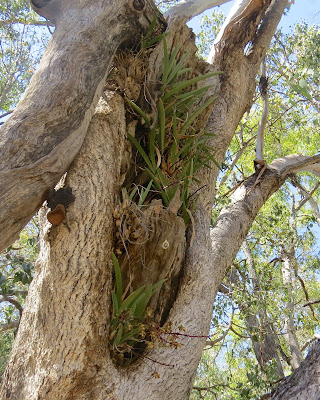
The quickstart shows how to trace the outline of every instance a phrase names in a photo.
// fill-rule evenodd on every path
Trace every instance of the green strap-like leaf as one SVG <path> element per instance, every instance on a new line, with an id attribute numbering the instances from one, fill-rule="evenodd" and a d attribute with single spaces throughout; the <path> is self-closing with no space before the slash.
<path id="1" fill-rule="evenodd" d="M 140 330 L 139 328 L 135 328 L 133 329 L 121 337 L 120 343 L 123 343 L 131 339 L 136 341 L 137 336 L 140 332 Z"/>
<path id="2" fill-rule="evenodd" d="M 128 137 L 135 146 L 143 158 L 146 163 L 148 167 L 151 171 L 155 171 L 156 169 L 156 165 L 153 165 L 151 161 L 144 150 L 140 144 L 131 134 L 127 133 L 127 135 Z"/>
<path id="3" fill-rule="evenodd" d="M 195 112 L 190 116 L 182 127 L 179 133 L 182 135 L 184 135 L 185 134 L 187 129 L 202 112 L 216 99 L 214 98 L 209 98 L 204 104 L 195 110 Z"/>
<path id="4" fill-rule="evenodd" d="M 112 253 L 112 256 L 115 274 L 116 286 L 116 295 L 118 303 L 119 304 L 121 303 L 122 291 L 122 281 L 121 272 L 117 257 L 116 257 L 114 253 Z"/>
<path id="5" fill-rule="evenodd" d="M 142 191 L 138 204 L 138 207 L 141 207 L 144 203 L 149 193 L 153 183 L 153 179 L 152 178 L 148 185 L 146 189 Z"/>
<path id="6" fill-rule="evenodd" d="M 129 295 L 121 304 L 119 308 L 119 313 L 132 307 L 132 306 L 137 300 L 146 287 L 144 286 L 142 286 L 140 287 Z"/>
<path id="7" fill-rule="evenodd" d="M 121 322 L 118 326 L 118 331 L 113 343 L 114 343 L 115 346 L 118 346 L 120 343 L 122 337 L 123 329 L 123 325 Z"/>
<path id="8" fill-rule="evenodd" d="M 163 96 L 162 100 L 164 101 L 168 99 L 173 96 L 173 95 L 178 93 L 189 86 L 193 85 L 199 82 L 208 78 L 222 74 L 224 72 L 218 71 L 214 72 L 213 72 L 198 76 L 189 80 L 180 82 L 173 86 L 173 88 Z"/>
<path id="9" fill-rule="evenodd" d="M 148 127 L 151 126 L 151 121 L 145 112 L 136 104 L 126 97 L 126 100 L 136 112 L 138 112 L 144 120 L 146 124 Z"/>

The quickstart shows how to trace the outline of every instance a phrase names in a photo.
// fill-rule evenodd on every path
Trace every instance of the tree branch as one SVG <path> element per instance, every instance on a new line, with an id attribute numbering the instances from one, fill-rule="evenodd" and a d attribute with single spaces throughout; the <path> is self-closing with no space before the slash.
<path id="1" fill-rule="evenodd" d="M 279 158 L 275 160 L 271 163 L 269 167 L 278 171 L 279 175 L 283 176 L 287 176 L 290 174 L 298 172 L 307 171 L 312 173 L 320 177 L 320 154 L 312 156 L 305 156 L 298 154 L 294 154 Z"/>
<path id="2" fill-rule="evenodd" d="M 300 194 L 304 197 L 300 202 L 296 208 L 296 212 L 307 202 L 309 202 L 314 216 L 316 219 L 319 226 L 320 226 L 320 214 L 318 205 L 315 199 L 312 197 L 315 192 L 319 187 L 320 185 L 320 181 L 316 184 L 314 188 L 310 191 L 310 193 L 301 185 L 295 175 L 291 178 L 291 180 L 292 184 L 297 188 Z"/>
<path id="3" fill-rule="evenodd" d="M 170 21 L 177 20 L 185 22 L 189 21 L 189 20 L 210 8 L 223 4 L 231 0 L 201 0 L 203 1 L 195 0 L 183 0 L 168 10 L 164 15 Z"/>
<path id="4" fill-rule="evenodd" d="M 0 295 L 0 303 L 3 302 L 8 302 L 15 306 L 19 312 L 21 318 L 23 310 L 23 309 L 20 303 L 16 300 L 11 297 L 12 296 L 6 295 Z"/>
<path id="5" fill-rule="evenodd" d="M 257 136 L 256 157 L 256 162 L 263 162 L 264 158 L 263 152 L 264 144 L 264 137 L 265 129 L 268 117 L 269 108 L 268 91 L 268 82 L 266 74 L 266 70 L 265 59 L 262 60 L 261 67 L 261 75 L 259 85 L 261 96 L 263 103 L 263 110 L 259 125 Z"/>
<path id="6" fill-rule="evenodd" d="M 313 400 L 319 399 L 320 393 L 319 380 L 318 382 L 319 372 L 320 346 L 320 343 L 319 341 L 313 345 L 307 357 L 295 371 L 285 380 L 284 380 L 272 394 L 269 400 L 293 400 L 304 399 Z"/>
<path id="7" fill-rule="evenodd" d="M 10 323 L 2 324 L 0 326 L 0 333 L 3 333 L 9 330 L 18 328 L 19 324 L 19 321 L 11 321 Z"/>
<path id="8" fill-rule="evenodd" d="M 226 33 L 230 28 L 230 27 L 243 17 L 248 5 L 250 4 L 251 0 L 237 0 L 231 9 L 220 30 L 216 38 L 215 39 L 209 54 L 208 59 L 208 63 L 212 63 L 215 55 L 216 49 L 216 48 L 222 40 L 226 34 Z"/>
<path id="9" fill-rule="evenodd" d="M 227 335 L 229 331 L 232 327 L 233 321 L 234 311 L 234 307 L 232 310 L 232 314 L 230 318 L 230 320 L 225 330 L 221 336 L 215 339 L 209 340 L 206 342 L 206 346 L 208 346 L 212 347 L 216 344 L 223 340 Z"/>
<path id="10" fill-rule="evenodd" d="M 301 351 L 303 351 L 307 348 L 313 343 L 318 340 L 320 340 L 320 335 L 318 334 L 316 334 L 311 338 L 302 346 Z"/>
<path id="11" fill-rule="evenodd" d="M 262 56 L 264 56 L 269 46 L 270 42 L 283 15 L 285 9 L 288 3 L 288 0 L 272 0 L 271 4 L 266 12 L 262 22 L 257 31 L 255 38 L 253 39 L 252 50 L 249 55 L 249 59 L 258 59 Z"/>
<path id="12" fill-rule="evenodd" d="M 32 20 L 16 19 L 12 19 L 8 20 L 1 20 L 0 23 L 0 27 L 3 26 L 14 24 L 18 23 L 24 25 L 45 26 L 50 26 L 54 27 L 55 26 L 52 22 L 48 21 Z"/>
<path id="13" fill-rule="evenodd" d="M 315 304 L 319 304 L 320 302 L 320 300 L 313 300 L 315 301 L 310 301 L 304 304 L 303 307 L 307 307 L 307 306 Z"/>

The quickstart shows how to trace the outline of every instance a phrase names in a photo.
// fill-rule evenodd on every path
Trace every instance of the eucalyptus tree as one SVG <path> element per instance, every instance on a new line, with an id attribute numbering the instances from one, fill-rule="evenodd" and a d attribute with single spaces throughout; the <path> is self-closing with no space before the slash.
<path id="1" fill-rule="evenodd" d="M 163 18 L 152 0 L 90 1 L 32 0 L 33 9 L 57 27 L 21 101 L 2 129 L 0 147 L 1 249 L 9 246 L 36 211 L 46 202 L 40 212 L 41 250 L 10 360 L 2 381 L 1 396 L 8 399 L 62 399 L 81 398 L 104 399 L 184 399 L 188 398 L 199 360 L 209 331 L 213 300 L 228 268 L 232 263 L 259 210 L 270 196 L 279 189 L 291 173 L 306 170 L 319 174 L 319 155 L 284 155 L 267 166 L 260 161 L 257 171 L 236 190 L 229 205 L 221 211 L 213 229 L 209 230 L 215 185 L 221 164 L 243 114 L 251 107 L 255 90 L 255 78 L 288 0 L 237 1 L 216 40 L 211 65 L 197 58 L 194 37 L 184 23 L 195 15 L 225 1 L 184 1 L 171 8 Z M 319 388 L 313 384 L 315 374 L 308 374 L 299 390 L 302 398 L 308 398 L 310 392 L 319 393 Z"/>
<path id="2" fill-rule="evenodd" d="M 319 182 L 313 175 L 305 174 L 300 176 L 292 175 L 287 183 L 267 202 L 258 215 L 233 265 L 220 288 L 220 294 L 216 300 L 212 330 L 213 338 L 207 342 L 196 380 L 192 398 L 246 398 L 251 399 L 262 395 L 276 386 L 283 376 L 299 366 L 303 357 L 319 337 L 317 331 L 319 284 L 317 274 L 319 263 L 319 249 L 317 245 L 317 225 L 319 220 L 318 195 Z M 302 24 L 297 25 L 290 34 L 277 32 L 268 53 L 266 62 L 269 81 L 269 116 L 265 135 L 267 160 L 271 160 L 280 155 L 284 149 L 294 152 L 315 152 L 319 145 L 317 131 L 318 112 L 317 108 L 318 72 L 315 66 L 318 59 L 317 49 L 312 48 L 317 43 L 319 27 Z M 261 107 L 258 98 L 250 113 L 243 118 L 223 163 L 224 167 L 220 177 L 213 220 L 219 215 L 219 204 L 222 208 L 232 190 L 251 173 L 253 167 L 251 161 L 254 156 L 255 139 Z M 205 20 L 203 37 L 210 37 L 210 24 Z"/>

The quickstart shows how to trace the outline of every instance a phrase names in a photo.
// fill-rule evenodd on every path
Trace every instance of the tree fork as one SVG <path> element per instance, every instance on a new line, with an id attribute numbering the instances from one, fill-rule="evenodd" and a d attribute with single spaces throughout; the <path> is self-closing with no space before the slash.
<path id="1" fill-rule="evenodd" d="M 177 349 L 167 348 L 151 349 L 146 359 L 141 359 L 126 369 L 117 369 L 112 363 L 107 349 L 111 282 L 112 212 L 115 196 L 118 192 L 119 164 L 119 154 L 122 150 L 125 131 L 122 99 L 117 98 L 109 104 L 101 103 L 84 144 L 67 177 L 67 182 L 75 196 L 75 202 L 70 205 L 65 223 L 49 230 L 44 224 L 43 248 L 38 265 L 38 272 L 32 285 L 11 360 L 3 380 L 2 395 L 8 399 L 33 399 L 68 400 L 82 398 L 124 400 L 129 396 L 134 400 L 140 400 L 147 396 L 151 400 L 170 399 L 185 400 L 188 396 L 209 328 L 213 301 L 220 283 L 233 260 L 257 213 L 266 200 L 283 182 L 284 178 L 275 171 L 267 171 L 262 177 L 260 184 L 252 188 L 256 177 L 252 177 L 237 191 L 229 208 L 222 213 L 210 237 L 209 230 L 209 216 L 217 171 L 202 170 L 199 178 L 208 183 L 207 191 L 201 193 L 201 198 L 194 215 L 195 240 L 192 248 L 187 249 L 183 272 L 177 296 L 169 315 L 169 320 L 176 326 L 183 325 L 188 336 L 182 338 L 182 346 Z M 217 55 L 215 68 L 227 70 L 221 85 L 217 85 L 219 92 L 209 124 L 216 135 L 211 141 L 220 159 L 223 157 L 236 127 L 251 99 L 255 84 L 247 80 L 253 79 L 268 44 L 267 40 L 259 46 L 252 64 L 244 52 L 247 36 L 234 44 L 227 40 L 224 52 Z M 264 15 L 263 11 L 257 19 L 249 19 L 250 32 L 254 35 Z M 282 0 L 272 1 L 272 6 L 282 13 L 286 2 Z M 267 39 L 274 33 L 273 26 L 266 33 Z M 119 116 L 110 116 L 108 106 Z M 160 379 L 154 379 L 153 371 L 159 373 Z M 213 238 L 213 252 L 210 246 Z M 273 23 L 275 30 L 278 20 Z M 98 173 L 101 167 L 104 174 Z"/>
<path id="2" fill-rule="evenodd" d="M 38 10 L 45 10 L 52 6 L 55 11 L 55 19 L 57 26 L 38 68 L 21 100 L 10 118 L 2 127 L 0 143 L 0 227 L 1 233 L 0 250 L 4 249 L 16 239 L 18 234 L 46 199 L 49 192 L 68 168 L 81 146 L 96 105 L 102 93 L 105 82 L 114 54 L 120 45 L 132 42 L 132 38 L 139 38 L 158 12 L 152 0 L 146 0 L 142 8 L 142 2 L 101 0 L 94 3 L 88 0 L 81 3 L 81 10 L 78 1 L 72 0 L 67 2 L 51 0 L 50 2 L 36 2 L 44 6 Z"/>

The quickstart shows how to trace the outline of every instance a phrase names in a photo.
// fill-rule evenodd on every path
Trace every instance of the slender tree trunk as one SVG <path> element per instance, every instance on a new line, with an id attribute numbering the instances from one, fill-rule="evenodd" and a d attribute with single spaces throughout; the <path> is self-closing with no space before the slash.
<path id="1" fill-rule="evenodd" d="M 294 320 L 294 308 L 293 281 L 292 275 L 294 267 L 293 266 L 290 258 L 291 258 L 287 252 L 283 251 L 281 255 L 283 260 L 282 269 L 283 283 L 287 291 L 287 299 L 285 307 L 285 311 L 284 336 L 289 346 L 291 355 L 290 360 L 290 364 L 293 369 L 298 368 L 303 359 L 303 358 L 297 338 Z"/>
<path id="2" fill-rule="evenodd" d="M 246 317 L 247 326 L 249 330 L 253 328 L 257 331 L 254 333 L 258 336 L 258 341 L 252 339 L 252 344 L 255 355 L 263 371 L 264 370 L 269 361 L 275 361 L 279 379 L 280 378 L 284 377 L 282 365 L 278 353 L 280 346 L 279 340 L 272 328 L 272 324 L 265 308 L 259 307 L 258 311 L 255 315 L 250 312 L 250 307 L 247 311 L 244 307 L 243 311 Z M 247 240 L 245 240 L 243 244 L 243 248 L 247 261 L 249 274 L 254 288 L 254 292 L 257 297 L 259 302 L 262 304 L 263 300 L 260 295 L 261 292 L 259 279 L 256 272 L 253 256 Z"/>

